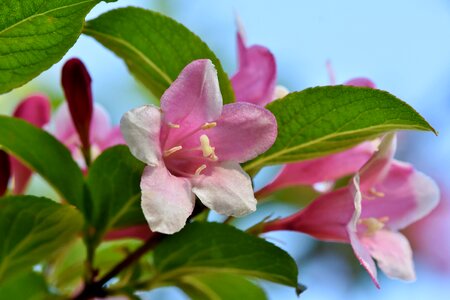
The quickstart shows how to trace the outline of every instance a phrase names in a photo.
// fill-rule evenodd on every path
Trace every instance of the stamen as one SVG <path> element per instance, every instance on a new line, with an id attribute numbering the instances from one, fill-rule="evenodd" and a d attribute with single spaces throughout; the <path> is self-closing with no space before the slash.
<path id="1" fill-rule="evenodd" d="M 170 128 L 180 128 L 180 125 L 179 124 L 175 124 L 170 122 L 167 124 Z"/>
<path id="2" fill-rule="evenodd" d="M 207 135 L 204 134 L 200 136 L 200 139 L 201 149 L 204 157 L 208 157 L 213 154 L 214 154 L 214 149 L 211 147 L 209 139 Z"/>
<path id="3" fill-rule="evenodd" d="M 371 188 L 369 191 L 370 194 L 376 197 L 380 197 L 381 198 L 385 196 L 386 195 L 382 192 L 377 191 L 375 188 Z"/>
<path id="4" fill-rule="evenodd" d="M 385 222 L 387 222 L 389 218 L 388 217 L 385 217 L 381 218 L 368 218 L 359 220 L 359 224 L 360 223 L 366 226 L 367 230 L 365 233 L 365 235 L 371 236 L 372 235 L 385 226 Z"/>
<path id="5" fill-rule="evenodd" d="M 204 164 L 202 165 L 198 168 L 197 169 L 195 172 L 196 177 L 197 176 L 200 175 L 203 170 L 206 169 L 207 166 Z"/>
<path id="6" fill-rule="evenodd" d="M 164 157 L 170 156 L 172 154 L 182 149 L 184 147 L 180 146 L 177 146 L 173 147 L 169 149 L 164 151 Z"/>
<path id="7" fill-rule="evenodd" d="M 208 122 L 204 124 L 201 127 L 201 129 L 205 130 L 213 128 L 217 126 L 217 123 L 215 122 L 208 123 Z"/>

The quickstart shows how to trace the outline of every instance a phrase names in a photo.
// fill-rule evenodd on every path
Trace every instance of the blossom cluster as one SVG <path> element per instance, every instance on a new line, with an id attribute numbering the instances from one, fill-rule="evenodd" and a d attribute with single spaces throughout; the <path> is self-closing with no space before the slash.
<path id="1" fill-rule="evenodd" d="M 243 35 L 240 31 L 237 35 L 239 66 L 237 72 L 230 78 L 237 102 L 224 105 L 215 66 L 210 59 L 198 59 L 188 64 L 161 97 L 160 106 L 146 105 L 130 110 L 123 115 L 119 126 L 113 126 L 106 111 L 92 100 L 91 79 L 83 63 L 77 59 L 70 59 L 62 70 L 62 84 L 67 102 L 61 105 L 53 117 L 49 100 L 45 95 L 36 94 L 28 97 L 17 106 L 12 114 L 48 131 L 65 145 L 81 168 L 87 173 L 91 162 L 104 150 L 117 144 L 127 144 L 132 154 L 146 165 L 140 182 L 142 210 L 151 232 L 174 234 L 182 229 L 193 213 L 195 205 L 208 208 L 226 216 L 240 217 L 256 211 L 258 203 L 279 190 L 294 186 L 315 186 L 320 183 L 326 183 L 327 188 L 306 207 L 290 216 L 261 224 L 262 232 L 289 230 L 308 234 L 320 240 L 349 243 L 359 261 L 378 287 L 376 260 L 381 270 L 389 277 L 412 281 L 415 277 L 411 246 L 400 230 L 429 214 L 439 201 L 439 190 L 431 178 L 418 171 L 411 165 L 394 159 L 396 143 L 395 133 L 391 133 L 340 152 L 314 159 L 285 164 L 271 182 L 254 193 L 252 179 L 240 165 L 269 150 L 277 138 L 277 119 L 265 106 L 276 99 L 286 96 L 290 91 L 277 84 L 276 63 L 273 54 L 263 46 L 247 46 Z M 0 152 L 0 194 L 6 193 L 9 177 L 13 177 L 12 194 L 23 194 L 33 172 L 15 158 Z M 367 78 L 356 78 L 343 83 L 347 85 L 375 88 L 375 84 Z M 348 178 L 348 184 L 334 189 L 335 182 L 344 177 Z M 141 236 L 150 233 L 147 227 L 132 235 Z M 114 238 L 132 234 L 125 230 Z M 336 84 L 331 70 L 331 85 Z"/>

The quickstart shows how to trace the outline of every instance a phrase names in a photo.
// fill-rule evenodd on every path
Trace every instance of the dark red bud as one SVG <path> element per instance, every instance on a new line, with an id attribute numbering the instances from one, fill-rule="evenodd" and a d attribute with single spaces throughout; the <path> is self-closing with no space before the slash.
<path id="1" fill-rule="evenodd" d="M 62 84 L 72 119 L 79 136 L 84 149 L 89 149 L 90 145 L 89 137 L 90 127 L 93 111 L 93 103 L 91 85 L 91 78 L 84 64 L 78 58 L 73 58 L 66 62 L 62 71 Z"/>
<path id="2" fill-rule="evenodd" d="M 10 163 L 8 154 L 2 150 L 0 150 L 0 196 L 3 196 L 6 192 L 11 173 Z"/>

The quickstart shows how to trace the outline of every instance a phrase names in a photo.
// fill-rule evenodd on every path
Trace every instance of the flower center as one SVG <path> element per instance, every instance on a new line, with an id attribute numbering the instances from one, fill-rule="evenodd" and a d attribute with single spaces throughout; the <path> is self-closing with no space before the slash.
<path id="1" fill-rule="evenodd" d="M 180 135 L 175 138 L 175 141 L 168 141 L 172 130 L 178 131 L 183 129 L 180 124 L 167 123 L 169 131 L 163 143 L 164 145 L 163 155 L 166 165 L 173 174 L 177 176 L 188 177 L 197 176 L 201 174 L 210 164 L 215 162 L 219 159 L 215 152 L 215 147 L 212 146 L 208 135 L 205 133 L 200 134 L 201 132 L 215 127 L 218 123 L 214 122 L 207 122 L 185 134 Z M 166 147 L 166 145 L 171 145 L 170 147 Z"/>
<path id="2" fill-rule="evenodd" d="M 360 219 L 358 222 L 366 227 L 366 232 L 363 234 L 367 236 L 372 236 L 378 231 L 384 228 L 385 224 L 389 219 L 386 215 L 385 217 L 379 218 L 370 218 Z"/>

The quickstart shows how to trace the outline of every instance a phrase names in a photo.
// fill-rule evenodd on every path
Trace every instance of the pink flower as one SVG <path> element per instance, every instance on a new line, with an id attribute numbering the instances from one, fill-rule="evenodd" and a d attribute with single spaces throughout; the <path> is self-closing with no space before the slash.
<path id="1" fill-rule="evenodd" d="M 240 27 L 237 33 L 238 54 L 239 66 L 238 70 L 235 75 L 232 76 L 231 81 L 236 97 L 237 101 L 247 102 L 263 106 L 272 101 L 274 97 L 277 74 L 276 73 L 276 65 L 274 56 L 268 49 L 262 46 L 256 45 L 249 47 L 245 46 L 244 36 L 242 27 Z"/>
<path id="2" fill-rule="evenodd" d="M 109 115 L 102 106 L 94 103 L 93 115 L 90 127 L 89 136 L 90 152 L 92 161 L 106 149 L 113 146 L 121 144 L 125 144 L 125 142 L 120 131 L 119 126 L 113 126 L 111 121 Z M 59 140 L 70 150 L 74 159 L 83 169 L 86 165 L 80 148 L 82 144 L 72 118 L 67 104 L 63 103 L 58 109 L 54 117 L 54 126 L 53 135 Z"/>
<path id="3" fill-rule="evenodd" d="M 195 194 L 203 204 L 221 214 L 237 216 L 248 214 L 256 209 L 256 201 L 253 194 L 251 179 L 242 169 L 239 164 L 255 157 L 269 148 L 275 140 L 277 133 L 275 117 L 266 109 L 249 103 L 236 103 L 223 106 L 216 71 L 210 60 L 196 60 L 185 67 L 173 84 L 166 90 L 161 99 L 161 109 L 151 105 L 142 106 L 127 112 L 121 120 L 121 130 L 133 155 L 148 165 L 145 169 L 141 180 L 142 200 L 142 208 L 151 230 L 169 234 L 176 232 L 183 228 L 187 219 L 194 209 Z"/>
<path id="4" fill-rule="evenodd" d="M 21 118 L 37 127 L 42 128 L 49 122 L 51 113 L 51 107 L 50 102 L 46 96 L 41 94 L 34 94 L 21 101 L 13 113 L 13 117 Z M 13 190 L 13 194 L 22 194 L 25 190 L 33 172 L 15 158 L 11 156 L 11 171 L 13 178 L 14 185 Z"/>
<path id="5" fill-rule="evenodd" d="M 410 165 L 392 159 L 395 149 L 395 139 L 394 135 L 388 135 L 383 141 L 378 152 L 364 165 L 348 187 L 342 188 L 320 196 L 307 207 L 301 211 L 287 218 L 275 221 L 267 226 L 264 230 L 292 230 L 307 233 L 321 240 L 351 243 L 356 256 L 360 262 L 366 269 L 378 288 L 377 272 L 373 258 L 377 261 L 379 266 L 387 276 L 405 280 L 414 280 L 415 276 L 412 257 L 412 251 L 407 239 L 399 231 L 414 222 L 424 217 L 438 204 L 439 196 L 439 189 L 432 179 L 417 171 Z"/>
<path id="6" fill-rule="evenodd" d="M 54 118 L 54 134 L 71 152 L 73 157 L 82 168 L 86 167 L 86 159 L 91 160 L 95 159 L 98 155 L 106 149 L 115 145 L 121 144 L 125 144 L 118 126 L 113 127 L 108 113 L 99 105 L 93 103 L 91 88 L 91 78 L 84 64 L 78 59 L 71 59 L 64 65 L 62 75 L 62 82 L 67 102 L 62 105 L 58 110 Z"/>

